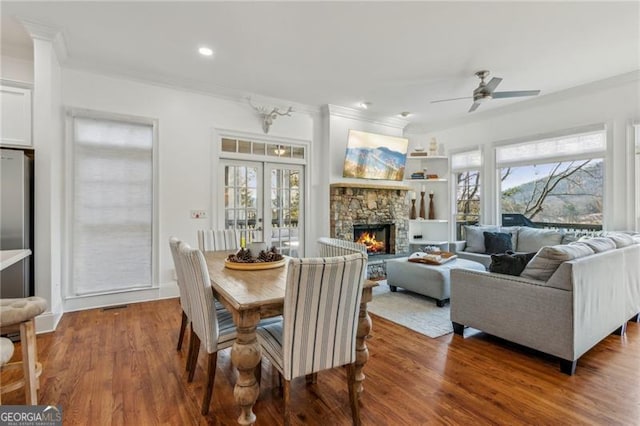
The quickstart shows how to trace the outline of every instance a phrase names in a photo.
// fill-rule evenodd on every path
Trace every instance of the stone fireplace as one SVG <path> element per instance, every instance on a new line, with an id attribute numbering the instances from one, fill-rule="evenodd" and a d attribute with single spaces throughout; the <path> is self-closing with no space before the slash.
<path id="1" fill-rule="evenodd" d="M 391 237 L 395 235 L 395 224 L 354 224 L 354 241 L 366 245 L 369 256 L 389 254 L 392 254 L 391 247 L 395 247 L 395 238 Z"/>
<path id="2" fill-rule="evenodd" d="M 410 188 L 406 186 L 385 186 L 366 183 L 337 183 L 330 186 L 330 233 L 331 237 L 355 242 L 360 236 L 355 234 L 370 227 L 369 233 L 374 232 L 375 240 L 384 240 L 386 246 L 383 250 L 387 254 L 391 255 L 408 253 L 409 249 L 408 229 L 409 225 L 409 207 L 406 195 Z M 370 263 L 371 263 L 379 249 L 369 249 Z M 379 231 L 380 227 L 386 230 Z"/>

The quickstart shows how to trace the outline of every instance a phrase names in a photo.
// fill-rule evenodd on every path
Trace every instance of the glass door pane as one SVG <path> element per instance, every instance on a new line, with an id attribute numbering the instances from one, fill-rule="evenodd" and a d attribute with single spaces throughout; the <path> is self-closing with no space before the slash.
<path id="1" fill-rule="evenodd" d="M 263 188 L 262 178 L 263 170 L 261 163 L 242 162 L 244 163 L 228 162 L 224 165 L 224 229 L 234 229 L 247 232 L 247 241 L 263 241 L 262 224 Z"/>
<path id="2" fill-rule="evenodd" d="M 265 235 L 270 236 L 270 243 L 277 248 L 282 254 L 294 257 L 303 257 L 303 238 L 304 232 L 302 207 L 304 198 L 303 189 L 303 179 L 304 175 L 302 166 L 266 163 L 265 168 L 265 181 L 269 183 L 265 187 L 265 199 L 269 201 L 265 207 Z"/>

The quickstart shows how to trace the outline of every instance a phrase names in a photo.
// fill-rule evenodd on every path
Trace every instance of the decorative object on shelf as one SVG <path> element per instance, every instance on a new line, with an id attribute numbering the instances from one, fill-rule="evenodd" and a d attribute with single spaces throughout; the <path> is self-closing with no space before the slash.
<path id="1" fill-rule="evenodd" d="M 426 174 L 425 177 L 425 179 L 437 179 L 440 177 L 436 174 Z"/>
<path id="2" fill-rule="evenodd" d="M 416 196 L 415 192 L 411 191 L 411 201 L 412 205 L 410 211 L 410 219 L 416 219 L 417 216 L 416 211 L 416 205 L 415 207 L 416 200 Z"/>
<path id="3" fill-rule="evenodd" d="M 429 200 L 430 198 L 429 205 L 429 210 L 428 219 L 433 220 L 435 219 L 435 211 L 433 199 L 434 195 L 433 191 L 431 191 L 429 195 Z"/>
<path id="4" fill-rule="evenodd" d="M 426 157 L 430 154 L 427 152 L 419 151 L 421 152 L 412 152 L 409 154 L 411 158 L 412 157 Z"/>
<path id="5" fill-rule="evenodd" d="M 426 149 L 422 146 L 416 146 L 414 149 L 415 152 L 422 152 Z"/>
<path id="6" fill-rule="evenodd" d="M 278 116 L 290 116 L 293 111 L 293 107 L 290 106 L 285 112 L 281 112 L 280 108 L 275 107 L 271 108 L 264 106 L 257 106 L 253 104 L 251 98 L 248 98 L 249 104 L 257 111 L 260 116 L 262 120 L 262 128 L 265 134 L 269 134 L 268 133 L 273 122 Z"/>
<path id="7" fill-rule="evenodd" d="M 438 155 L 438 145 L 437 141 L 435 137 L 432 137 L 430 141 L 429 148 L 429 155 L 435 156 Z"/>
<path id="8" fill-rule="evenodd" d="M 425 200 L 424 198 L 425 194 L 424 187 L 423 190 L 419 193 L 421 194 L 420 209 L 420 214 L 419 212 L 420 218 L 424 219 L 426 218 L 425 213 Z"/>
<path id="9" fill-rule="evenodd" d="M 424 173 L 425 172 L 412 172 L 412 173 L 410 178 L 414 180 L 423 180 L 427 177 L 426 176 Z"/>

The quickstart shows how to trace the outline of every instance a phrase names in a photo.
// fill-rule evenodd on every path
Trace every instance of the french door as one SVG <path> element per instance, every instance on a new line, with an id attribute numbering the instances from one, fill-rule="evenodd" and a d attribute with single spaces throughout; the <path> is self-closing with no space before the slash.
<path id="1" fill-rule="evenodd" d="M 294 257 L 304 256 L 304 223 L 303 219 L 304 181 L 304 166 L 278 163 L 223 160 L 224 186 L 223 194 L 224 198 L 224 228 L 240 230 L 246 242 L 263 241 L 276 247 L 282 254 Z"/>

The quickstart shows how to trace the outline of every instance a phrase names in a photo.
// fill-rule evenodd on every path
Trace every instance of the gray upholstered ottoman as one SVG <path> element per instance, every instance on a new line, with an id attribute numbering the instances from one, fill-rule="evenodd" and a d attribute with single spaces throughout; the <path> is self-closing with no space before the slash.
<path id="1" fill-rule="evenodd" d="M 441 265 L 431 265 L 418 263 L 408 262 L 408 257 L 386 260 L 386 268 L 387 282 L 390 287 L 391 291 L 396 291 L 398 287 L 436 299 L 437 306 L 442 307 L 444 303 L 450 296 L 450 270 L 454 268 L 472 269 L 482 271 L 486 270 L 484 265 L 480 263 L 464 259 L 455 259 Z"/>

